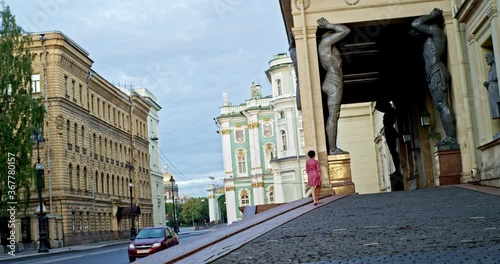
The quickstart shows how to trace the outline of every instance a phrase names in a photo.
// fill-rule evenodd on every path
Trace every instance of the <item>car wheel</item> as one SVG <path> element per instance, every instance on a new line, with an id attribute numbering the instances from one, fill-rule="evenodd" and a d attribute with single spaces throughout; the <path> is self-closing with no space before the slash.
<path id="1" fill-rule="evenodd" d="M 132 262 L 133 262 L 137 259 L 134 257 L 129 257 L 129 261 Z"/>

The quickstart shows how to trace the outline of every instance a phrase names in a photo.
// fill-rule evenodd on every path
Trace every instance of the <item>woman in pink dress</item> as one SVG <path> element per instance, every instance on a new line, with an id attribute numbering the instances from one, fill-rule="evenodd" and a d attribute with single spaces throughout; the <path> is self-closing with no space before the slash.
<path id="1" fill-rule="evenodd" d="M 312 150 L 308 152 L 308 156 L 309 158 L 306 162 L 306 170 L 308 177 L 308 184 L 311 188 L 312 190 L 312 194 L 314 205 L 321 203 L 319 200 L 319 196 L 321 184 L 320 168 L 319 163 L 319 162 L 313 158 L 315 158 L 315 151 Z"/>

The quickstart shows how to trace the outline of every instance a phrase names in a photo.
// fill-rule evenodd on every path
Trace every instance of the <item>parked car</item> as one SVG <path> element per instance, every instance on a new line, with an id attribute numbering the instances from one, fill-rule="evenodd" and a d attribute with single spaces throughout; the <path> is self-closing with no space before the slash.
<path id="1" fill-rule="evenodd" d="M 145 257 L 168 248 L 179 244 L 179 238 L 178 236 L 171 227 L 165 226 L 167 227 L 149 227 L 141 229 L 137 235 L 134 239 L 129 245 L 128 250 L 129 261 L 131 262 L 135 261 L 139 257 Z"/>

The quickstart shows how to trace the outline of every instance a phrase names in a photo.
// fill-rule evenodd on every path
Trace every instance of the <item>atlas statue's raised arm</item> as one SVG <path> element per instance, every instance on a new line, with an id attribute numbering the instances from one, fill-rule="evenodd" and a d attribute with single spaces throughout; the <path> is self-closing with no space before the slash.
<path id="1" fill-rule="evenodd" d="M 432 25 L 427 23 L 442 15 L 442 10 L 435 8 L 429 15 L 425 15 L 418 18 L 413 21 L 411 25 L 416 29 L 419 31 L 429 34 L 433 34 Z"/>
<path id="2" fill-rule="evenodd" d="M 323 37 L 324 42 L 326 45 L 330 45 L 334 44 L 344 38 L 349 34 L 351 30 L 347 27 L 343 25 L 337 24 L 332 24 L 327 20 L 323 17 L 319 19 L 318 18 L 317 22 L 320 28 L 328 29 L 334 31 L 331 35 Z"/>

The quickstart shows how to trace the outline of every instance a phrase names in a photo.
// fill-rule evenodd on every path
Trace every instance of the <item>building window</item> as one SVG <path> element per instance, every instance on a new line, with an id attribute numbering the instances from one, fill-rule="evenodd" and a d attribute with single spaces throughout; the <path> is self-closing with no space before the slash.
<path id="1" fill-rule="evenodd" d="M 79 84 L 79 99 L 81 103 L 82 101 L 82 86 L 83 85 Z"/>
<path id="2" fill-rule="evenodd" d="M 85 191 L 89 190 L 86 188 L 88 187 L 87 184 L 87 171 L 86 167 L 84 167 L 83 172 L 83 179 L 84 187 L 84 191 Z"/>
<path id="3" fill-rule="evenodd" d="M 77 165 L 76 170 L 76 189 L 79 190 L 80 190 L 80 169 L 79 165 Z"/>
<path id="4" fill-rule="evenodd" d="M 285 117 L 285 113 L 282 111 L 281 110 L 278 114 L 278 118 L 280 119 L 284 119 Z"/>
<path id="5" fill-rule="evenodd" d="M 246 152 L 242 149 L 238 149 L 236 154 L 237 160 L 238 173 L 241 174 L 246 174 L 247 172 Z"/>
<path id="6" fill-rule="evenodd" d="M 84 143 L 85 145 L 85 130 L 83 125 L 81 128 L 81 147 L 83 148 L 85 147 Z"/>
<path id="7" fill-rule="evenodd" d="M 236 129 L 234 130 L 235 136 L 235 141 L 240 144 L 245 142 L 245 134 L 243 129 Z"/>
<path id="8" fill-rule="evenodd" d="M 98 213 L 96 220 L 97 220 L 96 225 L 97 232 L 98 231 L 100 231 L 101 215 L 99 214 Z"/>
<path id="9" fill-rule="evenodd" d="M 274 157 L 274 148 L 273 144 L 269 143 L 268 143 L 264 146 L 265 158 L 266 162 L 266 166 L 269 171 L 271 171 L 271 161 Z"/>
<path id="10" fill-rule="evenodd" d="M 75 229 L 75 212 L 72 212 L 72 221 L 71 219 L 72 223 L 72 230 L 74 233 Z"/>
<path id="11" fill-rule="evenodd" d="M 87 213 L 89 212 L 85 213 L 85 225 L 84 223 L 85 231 L 87 231 L 88 233 L 89 229 L 89 213 Z"/>
<path id="12" fill-rule="evenodd" d="M 274 186 L 270 186 L 268 190 L 268 199 L 269 203 L 274 203 Z"/>
<path id="13" fill-rule="evenodd" d="M 286 151 L 287 149 L 287 139 L 286 132 L 283 130 L 282 129 L 280 133 L 281 135 L 282 151 Z"/>
<path id="14" fill-rule="evenodd" d="M 64 76 L 64 83 L 65 95 L 68 96 L 68 76 Z"/>
<path id="15" fill-rule="evenodd" d="M 77 129 L 77 125 L 75 122 L 74 127 L 74 142 L 75 148 L 78 144 L 78 140 Z"/>
<path id="16" fill-rule="evenodd" d="M 75 82 L 76 81 L 72 80 L 72 96 L 74 100 L 76 100 L 75 95 Z"/>
<path id="17" fill-rule="evenodd" d="M 278 96 L 283 95 L 283 91 L 281 79 L 276 79 L 276 83 L 277 91 Z"/>
<path id="18" fill-rule="evenodd" d="M 242 206 L 249 206 L 250 204 L 249 194 L 247 190 L 242 190 L 240 195 L 241 205 Z"/>
<path id="19" fill-rule="evenodd" d="M 96 103 L 97 107 L 97 114 L 99 117 L 100 113 L 100 100 L 101 99 L 97 98 L 97 105 Z"/>
<path id="20" fill-rule="evenodd" d="M 263 131 L 263 136 L 267 138 L 269 138 L 273 136 L 273 134 L 272 123 L 270 122 L 264 122 L 262 127 Z"/>
<path id="21" fill-rule="evenodd" d="M 39 93 L 41 92 L 40 83 L 40 74 L 35 74 L 31 76 L 32 93 Z"/>
<path id="22" fill-rule="evenodd" d="M 109 174 L 107 174 L 106 179 L 107 194 L 109 195 L 110 193 L 110 185 Z"/>
<path id="23" fill-rule="evenodd" d="M 67 124 L 67 144 L 70 144 L 70 122 L 68 119 Z"/>
<path id="24" fill-rule="evenodd" d="M 79 214 L 80 215 L 79 220 L 79 230 L 82 231 L 83 229 L 83 215 L 81 211 Z"/>
<path id="25" fill-rule="evenodd" d="M 94 111 L 94 97 L 95 96 L 91 95 L 91 101 L 90 99 L 91 109 L 92 114 Z"/>
<path id="26" fill-rule="evenodd" d="M 72 171 L 72 164 L 69 164 L 68 170 L 68 174 L 69 182 L 70 190 L 74 189 L 73 188 L 73 184 Z"/>
<path id="27" fill-rule="evenodd" d="M 97 142 L 96 141 L 96 136 L 94 132 L 93 137 L 93 154 L 96 154 L 97 153 L 96 149 L 97 150 L 96 146 Z"/>

